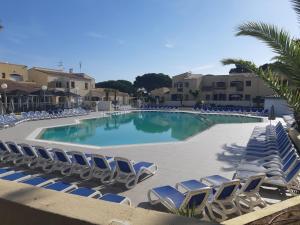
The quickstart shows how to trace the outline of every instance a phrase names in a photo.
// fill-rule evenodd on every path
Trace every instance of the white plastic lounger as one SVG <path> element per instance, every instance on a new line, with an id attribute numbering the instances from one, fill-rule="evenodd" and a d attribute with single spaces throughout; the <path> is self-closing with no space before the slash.
<path id="1" fill-rule="evenodd" d="M 11 152 L 10 150 L 3 141 L 0 140 L 0 161 L 6 162 L 6 161 L 10 156 L 10 152 Z"/>
<path id="2" fill-rule="evenodd" d="M 266 175 L 262 173 L 257 174 L 249 177 L 245 180 L 241 180 L 241 186 L 238 190 L 237 192 L 235 201 L 237 206 L 242 212 L 247 213 L 253 211 L 254 211 L 254 207 L 258 206 L 265 207 L 267 206 L 265 202 L 262 198 L 259 193 L 259 190 L 266 176 Z"/>
<path id="3" fill-rule="evenodd" d="M 52 171 L 55 165 L 55 163 L 53 155 L 49 150 L 41 146 L 34 146 L 39 157 L 38 158 L 38 165 L 37 163 L 36 167 L 40 167 L 47 173 L 53 172 Z"/>
<path id="4" fill-rule="evenodd" d="M 116 161 L 114 161 L 112 157 L 109 157 L 97 154 L 92 154 L 91 156 L 92 166 L 92 170 L 91 177 L 100 178 L 101 182 L 105 184 L 110 183 L 112 182 L 116 171 Z"/>
<path id="5" fill-rule="evenodd" d="M 72 170 L 73 164 L 70 158 L 64 150 L 56 148 L 53 148 L 52 151 L 54 155 L 54 159 L 55 163 L 53 168 L 52 171 L 56 170 L 61 172 L 62 175 L 66 176 L 70 176 L 72 172 Z"/>
<path id="6" fill-rule="evenodd" d="M 115 157 L 116 165 L 117 165 L 116 170 L 116 175 L 115 180 L 116 182 L 125 183 L 126 188 L 130 189 L 136 186 L 136 185 L 141 177 L 144 175 L 143 180 L 155 174 L 157 170 L 157 165 L 153 163 L 145 162 L 134 163 L 125 158 L 117 157 Z"/>
<path id="7" fill-rule="evenodd" d="M 258 165 L 244 163 L 238 166 L 237 171 L 248 171 L 267 174 L 268 177 L 275 176 L 284 176 L 291 170 L 293 166 L 297 161 L 298 158 L 296 154 L 295 154 L 291 156 L 282 167 L 272 167 L 266 168 L 262 166 L 256 166 Z"/>
<path id="8" fill-rule="evenodd" d="M 167 185 L 168 186 L 163 186 L 151 189 L 148 192 L 148 199 L 151 205 L 155 205 L 159 203 L 163 204 L 165 207 L 173 213 L 178 213 L 178 211 L 183 210 L 190 209 L 194 208 L 196 214 L 201 214 L 206 204 L 211 189 L 209 187 L 199 188 L 201 189 L 190 190 L 185 193 L 179 191 L 171 186 Z"/>
<path id="9" fill-rule="evenodd" d="M 216 181 L 217 187 L 212 186 L 215 191 L 210 193 L 206 206 L 208 211 L 208 215 L 212 220 L 220 222 L 226 220 L 230 214 L 237 213 L 235 214 L 242 215 L 239 209 L 234 202 L 239 184 L 240 184 L 239 180 L 230 180 L 217 175 L 211 177 L 211 181 Z M 184 181 L 177 184 L 176 185 L 177 188 L 181 187 L 187 191 L 194 190 L 198 189 L 206 185 L 200 181 L 194 180 L 187 180 L 189 181 Z"/>
<path id="10" fill-rule="evenodd" d="M 91 175 L 90 176 L 92 168 L 92 167 L 90 163 L 90 159 L 82 152 L 77 151 L 73 151 L 68 153 L 72 155 L 72 157 L 73 165 L 71 169 L 70 174 L 79 174 L 82 179 L 90 179 Z"/>
<path id="11" fill-rule="evenodd" d="M 23 164 L 25 157 L 24 159 L 24 154 L 21 149 L 16 143 L 11 141 L 7 141 L 6 144 L 10 150 L 10 157 L 6 160 L 11 161 L 15 164 L 18 165 L 19 165 Z"/>
<path id="12" fill-rule="evenodd" d="M 23 144 L 19 144 L 22 150 L 24 155 L 23 158 L 23 163 L 28 165 L 28 167 L 33 168 L 35 168 L 38 162 L 38 155 L 34 148 L 33 149 L 30 145 L 22 143 Z"/>
<path id="13" fill-rule="evenodd" d="M 264 180 L 263 184 L 267 184 L 278 187 L 285 188 L 293 195 L 295 195 L 299 194 L 300 188 L 299 174 L 300 172 L 300 160 L 297 160 L 296 164 L 293 167 L 289 173 L 285 176 L 273 176 Z"/>

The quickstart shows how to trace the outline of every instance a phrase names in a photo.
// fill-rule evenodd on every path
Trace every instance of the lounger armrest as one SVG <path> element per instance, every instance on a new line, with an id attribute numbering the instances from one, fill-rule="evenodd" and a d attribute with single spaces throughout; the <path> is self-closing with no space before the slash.
<path id="1" fill-rule="evenodd" d="M 176 207 L 175 203 L 172 201 L 173 200 L 168 197 L 167 197 L 165 198 L 164 198 L 167 204 L 169 204 L 171 208 L 177 209 L 176 208 Z"/>

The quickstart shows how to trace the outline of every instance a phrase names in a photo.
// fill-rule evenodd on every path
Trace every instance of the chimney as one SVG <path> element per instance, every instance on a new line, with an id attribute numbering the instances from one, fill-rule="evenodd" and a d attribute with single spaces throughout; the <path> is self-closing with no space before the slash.
<path id="1" fill-rule="evenodd" d="M 73 73 L 73 68 L 70 68 L 69 71 L 69 73 Z"/>

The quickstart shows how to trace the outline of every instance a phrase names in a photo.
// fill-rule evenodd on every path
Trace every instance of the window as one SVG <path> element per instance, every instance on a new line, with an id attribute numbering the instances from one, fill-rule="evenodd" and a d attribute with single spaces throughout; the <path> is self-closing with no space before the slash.
<path id="1" fill-rule="evenodd" d="M 247 93 L 245 96 L 245 100 L 250 101 L 251 99 L 251 95 L 247 95 Z"/>
<path id="2" fill-rule="evenodd" d="M 85 83 L 85 89 L 88 89 L 88 83 Z"/>
<path id="3" fill-rule="evenodd" d="M 230 87 L 238 87 L 243 86 L 243 82 L 241 81 L 231 81 L 230 83 Z"/>
<path id="4" fill-rule="evenodd" d="M 251 86 L 251 81 L 246 81 L 246 86 L 249 87 Z"/>
<path id="5" fill-rule="evenodd" d="M 185 100 L 188 101 L 189 99 L 189 95 L 187 93 L 185 96 Z"/>
<path id="6" fill-rule="evenodd" d="M 65 83 L 67 84 L 67 88 L 70 88 L 70 83 L 69 82 Z"/>
<path id="7" fill-rule="evenodd" d="M 62 88 L 62 82 L 58 81 L 56 83 L 56 88 Z"/>
<path id="8" fill-rule="evenodd" d="M 6 78 L 6 74 L 4 73 L 2 73 L 2 78 L 5 79 Z"/>
<path id="9" fill-rule="evenodd" d="M 205 99 L 208 100 L 210 100 L 210 95 L 206 95 Z"/>
<path id="10" fill-rule="evenodd" d="M 71 88 L 75 88 L 75 82 L 73 80 L 71 83 Z"/>
<path id="11" fill-rule="evenodd" d="M 218 95 L 216 94 L 213 95 L 213 100 L 216 101 L 218 100 Z"/>
<path id="12" fill-rule="evenodd" d="M 189 83 L 187 82 L 185 82 L 185 87 L 189 87 Z"/>
<path id="13" fill-rule="evenodd" d="M 23 77 L 21 75 L 17 74 L 10 74 L 10 79 L 14 81 L 23 81 Z"/>

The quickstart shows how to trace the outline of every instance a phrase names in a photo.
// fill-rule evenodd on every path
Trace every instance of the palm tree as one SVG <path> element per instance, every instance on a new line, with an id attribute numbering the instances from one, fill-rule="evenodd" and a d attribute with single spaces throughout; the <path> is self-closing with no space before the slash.
<path id="1" fill-rule="evenodd" d="M 238 26 L 236 36 L 249 36 L 254 37 L 263 42 L 269 47 L 271 48 L 276 55 L 273 59 L 275 62 L 266 68 L 258 67 L 254 63 L 240 59 L 225 59 L 221 61 L 225 65 L 233 64 L 241 66 L 251 71 L 265 81 L 279 96 L 283 97 L 294 110 L 296 116 L 299 120 L 300 114 L 300 43 L 299 39 L 294 38 L 286 31 L 274 25 L 268 24 L 261 22 L 248 22 Z M 300 0 L 291 0 L 294 9 L 297 14 L 299 24 L 300 22 Z M 290 84 L 281 82 L 281 75 L 285 75 L 288 79 Z"/>

